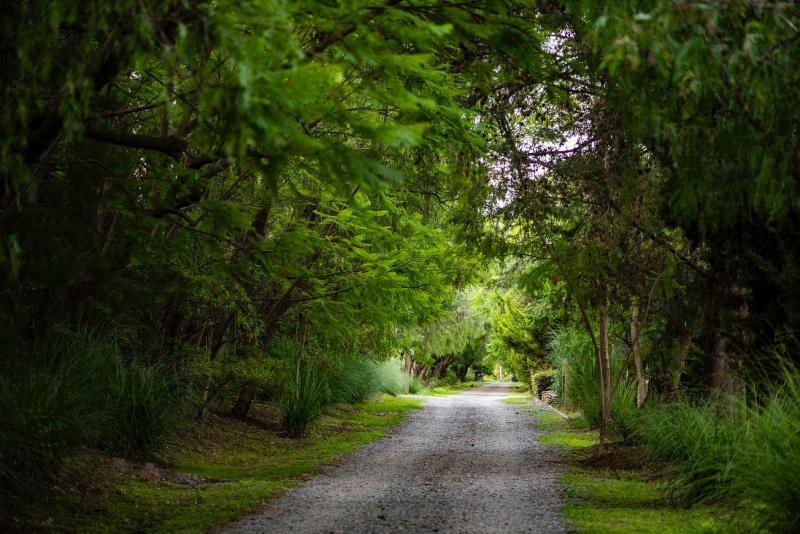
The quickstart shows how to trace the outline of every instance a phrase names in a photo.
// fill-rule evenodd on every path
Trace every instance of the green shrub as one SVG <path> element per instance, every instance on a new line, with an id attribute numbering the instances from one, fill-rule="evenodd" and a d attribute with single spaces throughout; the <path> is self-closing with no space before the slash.
<path id="1" fill-rule="evenodd" d="M 319 419 L 322 412 L 322 408 L 328 400 L 329 396 L 327 385 L 327 374 L 320 367 L 306 366 L 299 376 L 299 380 L 292 383 L 287 394 L 281 402 L 281 415 L 283 428 L 290 435 L 294 437 L 300 437 L 306 434 L 311 425 Z"/>
<path id="2" fill-rule="evenodd" d="M 107 385 L 108 399 L 106 422 L 99 441 L 101 447 L 114 453 L 132 457 L 144 457 L 150 451 L 158 449 L 169 432 L 178 424 L 181 413 L 181 399 L 178 393 L 180 389 L 174 377 L 159 367 L 146 367 L 135 364 L 126 364 L 118 359 L 114 370 Z"/>
<path id="3" fill-rule="evenodd" d="M 534 372 L 531 373 L 530 380 L 530 384 L 531 392 L 539 399 L 544 391 L 552 390 L 556 384 L 556 377 L 559 372 L 555 369 L 547 369 Z"/>
<path id="4" fill-rule="evenodd" d="M 564 328 L 552 331 L 549 346 L 551 361 L 560 368 L 567 367 L 569 384 L 567 395 L 570 403 L 579 407 L 586 422 L 590 427 L 596 427 L 600 425 L 601 411 L 596 355 L 589 335 L 575 328 Z M 638 433 L 639 426 L 635 383 L 623 379 L 613 392 L 611 411 L 611 417 L 615 429 L 624 441 L 633 441 Z M 611 361 L 612 377 L 617 377 L 623 360 L 612 346 Z M 564 399 L 561 372 L 552 371 L 553 382 L 558 398 Z"/>
<path id="5" fill-rule="evenodd" d="M 614 392 L 611 409 L 611 416 L 614 430 L 622 440 L 627 443 L 634 443 L 638 438 L 641 424 L 640 421 L 640 412 L 636 403 L 636 383 L 623 379 Z"/>
<path id="6" fill-rule="evenodd" d="M 646 411 L 643 418 L 642 438 L 655 457 L 676 464 L 679 470 L 672 483 L 676 495 L 693 500 L 726 501 L 761 515 L 764 523 L 773 531 L 794 531 L 800 523 L 800 487 L 797 483 L 797 474 L 800 470 L 800 372 L 793 368 L 786 372 L 783 387 L 767 399 L 746 401 L 742 398 L 730 398 L 713 402 L 693 403 L 685 401 Z"/>
<path id="7" fill-rule="evenodd" d="M 408 379 L 399 360 L 393 359 L 378 363 L 375 369 L 377 390 L 377 393 L 386 393 L 394 396 L 406 393 L 408 386 Z"/>
<path id="8" fill-rule="evenodd" d="M 160 445 L 180 414 L 182 397 L 169 373 L 159 367 L 149 367 L 124 358 L 114 340 L 95 332 L 57 332 L 27 353 L 7 362 L 0 379 L 0 454 L 0 478 L 6 487 L 21 473 L 57 471 L 66 455 L 78 446 L 99 447 L 124 456 L 145 457 Z"/>
<path id="9" fill-rule="evenodd" d="M 356 355 L 344 355 L 341 360 L 338 367 L 331 372 L 330 385 L 330 400 L 335 403 L 347 403 L 352 404 L 366 400 L 377 393 L 379 387 L 377 375 L 377 363 L 369 358 Z"/>
<path id="10" fill-rule="evenodd" d="M 330 373 L 330 401 L 337 403 L 354 403 L 361 402 L 381 393 L 396 395 L 405 393 L 408 388 L 408 380 L 403 370 L 402 365 L 396 358 L 382 362 L 377 362 L 367 357 L 355 354 L 342 355 L 337 367 Z"/>
<path id="11" fill-rule="evenodd" d="M 409 382 L 408 390 L 410 394 L 417 394 L 421 392 L 425 387 L 421 380 L 417 376 L 413 376 Z"/>
<path id="12" fill-rule="evenodd" d="M 553 331 L 550 336 L 549 347 L 552 362 L 559 367 L 568 366 L 569 381 L 567 394 L 570 402 L 580 407 L 584 418 L 589 426 L 594 427 L 599 426 L 601 413 L 596 359 L 591 341 L 588 335 L 574 328 L 563 328 Z M 556 393 L 559 399 L 564 399 L 559 373 L 554 377 L 556 386 Z"/>

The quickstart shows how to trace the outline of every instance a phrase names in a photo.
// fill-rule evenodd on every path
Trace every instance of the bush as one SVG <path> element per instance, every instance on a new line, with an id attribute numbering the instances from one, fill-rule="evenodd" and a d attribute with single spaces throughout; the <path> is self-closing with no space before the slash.
<path id="1" fill-rule="evenodd" d="M 306 434 L 311 425 L 320 418 L 323 406 L 327 401 L 329 396 L 326 373 L 317 367 L 307 366 L 300 374 L 299 379 L 292 383 L 287 394 L 281 402 L 281 414 L 283 427 L 292 437 L 300 437 Z"/>
<path id="2" fill-rule="evenodd" d="M 149 367 L 124 358 L 114 340 L 92 332 L 60 332 L 25 354 L 8 361 L 0 379 L 0 428 L 0 477 L 4 486 L 10 483 L 21 473 L 57 471 L 66 455 L 79 446 L 97 447 L 130 457 L 146 457 L 160 445 L 180 414 L 181 396 L 169 374 L 159 367 Z"/>
<path id="3" fill-rule="evenodd" d="M 611 415 L 614 430 L 622 441 L 629 443 L 637 441 L 641 427 L 640 416 L 640 411 L 637 406 L 636 399 L 636 383 L 632 381 L 628 381 L 623 379 L 614 392 L 612 400 Z"/>
<path id="4" fill-rule="evenodd" d="M 571 403 L 580 407 L 584 418 L 589 426 L 594 427 L 599 426 L 601 413 L 596 359 L 591 341 L 588 335 L 573 328 L 564 328 L 552 331 L 550 338 L 549 345 L 552 362 L 559 367 L 568 366 L 569 380 L 567 395 Z M 556 386 L 556 394 L 560 400 L 564 397 L 559 373 L 554 378 Z"/>
<path id="5" fill-rule="evenodd" d="M 783 387 L 766 399 L 747 402 L 742 398 L 730 398 L 723 401 L 696 403 L 685 401 L 645 411 L 642 439 L 657 458 L 674 463 L 680 468 L 672 484 L 677 495 L 690 499 L 727 501 L 733 504 L 745 504 L 747 509 L 762 516 L 764 522 L 773 531 L 794 531 L 800 523 L 800 487 L 797 483 L 797 475 L 800 471 L 800 433 L 797 428 L 800 417 L 800 372 L 792 367 L 785 374 Z"/>
<path id="6" fill-rule="evenodd" d="M 531 372 L 530 381 L 530 385 L 531 391 L 537 398 L 541 398 L 541 394 L 545 391 L 549 391 L 553 389 L 556 384 L 556 380 L 557 370 L 553 369 L 547 369 L 534 372 Z"/>
<path id="7" fill-rule="evenodd" d="M 562 328 L 551 332 L 549 346 L 552 362 L 559 367 L 567 366 L 569 379 L 567 396 L 570 403 L 580 407 L 584 419 L 589 427 L 596 427 L 600 425 L 601 413 L 597 365 L 594 349 L 588 334 L 573 328 Z M 633 441 L 637 436 L 639 425 L 635 383 L 623 380 L 612 394 L 611 418 L 615 429 L 624 441 Z M 613 378 L 618 376 L 622 360 L 612 346 L 611 362 Z M 552 379 L 559 399 L 564 399 L 561 373 L 553 372 Z"/>
<path id="8" fill-rule="evenodd" d="M 352 403 L 361 402 L 381 393 L 396 395 L 405 393 L 408 387 L 407 378 L 399 361 L 395 359 L 382 362 L 378 362 L 366 357 L 353 354 L 343 356 L 338 368 L 332 373 L 330 381 L 330 398 L 331 402 Z"/>
<path id="9" fill-rule="evenodd" d="M 412 376 L 409 382 L 408 389 L 410 394 L 417 394 L 421 392 L 425 387 L 421 380 L 416 376 Z"/>
<path id="10" fill-rule="evenodd" d="M 114 370 L 107 385 L 109 394 L 106 421 L 99 443 L 101 447 L 109 451 L 131 457 L 145 457 L 151 451 L 159 448 L 170 431 L 178 424 L 181 413 L 181 400 L 177 393 L 179 389 L 178 383 L 172 375 L 157 367 L 146 367 L 135 364 L 126 364 L 118 359 Z"/>
<path id="11" fill-rule="evenodd" d="M 375 369 L 376 377 L 377 393 L 386 393 L 394 396 L 406 393 L 408 386 L 408 379 L 399 360 L 392 359 L 387 361 L 379 363 Z"/>

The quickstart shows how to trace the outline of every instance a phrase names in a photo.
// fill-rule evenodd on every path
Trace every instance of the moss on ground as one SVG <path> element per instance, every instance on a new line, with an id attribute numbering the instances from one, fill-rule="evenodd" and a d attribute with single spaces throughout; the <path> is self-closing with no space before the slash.
<path id="1" fill-rule="evenodd" d="M 308 437 L 294 440 L 280 433 L 275 410 L 267 405 L 254 406 L 253 419 L 243 422 L 212 415 L 208 420 L 175 440 L 161 459 L 175 467 L 165 468 L 154 464 L 134 465 L 118 459 L 107 458 L 94 451 L 85 451 L 73 459 L 56 488 L 39 502 L 16 507 L 21 511 L 12 518 L 12 525 L 23 530 L 73 532 L 201 532 L 224 524 L 256 510 L 264 501 L 318 471 L 321 465 L 331 462 L 361 445 L 379 438 L 389 429 L 403 421 L 407 412 L 421 407 L 420 399 L 387 396 L 380 400 L 330 408 Z"/>
<path id="2" fill-rule="evenodd" d="M 536 421 L 537 428 L 548 432 L 539 438 L 541 442 L 563 447 L 570 466 L 561 481 L 565 488 L 567 499 L 562 511 L 571 531 L 583 534 L 642 533 L 674 534 L 731 532 L 731 513 L 706 506 L 696 506 L 688 508 L 670 500 L 668 488 L 658 474 L 641 467 L 641 461 L 633 461 L 637 465 L 620 468 L 596 465 L 589 460 L 595 456 L 599 438 L 597 432 L 586 428 L 578 414 L 572 414 L 566 419 L 549 408 L 538 404 L 523 405 L 523 400 L 513 397 L 508 401 L 529 411 Z M 630 454 L 630 450 L 620 448 L 619 454 Z M 608 455 L 612 458 L 615 452 L 613 443 Z"/>

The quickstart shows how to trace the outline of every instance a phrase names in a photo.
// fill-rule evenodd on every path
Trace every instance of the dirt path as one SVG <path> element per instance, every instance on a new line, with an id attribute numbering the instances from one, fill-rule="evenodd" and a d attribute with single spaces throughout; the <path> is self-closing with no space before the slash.
<path id="1" fill-rule="evenodd" d="M 565 532 L 558 510 L 562 493 L 556 481 L 561 470 L 558 452 L 539 443 L 529 415 L 500 401 L 510 392 L 508 385 L 487 385 L 480 388 L 449 397 L 427 397 L 424 409 L 410 415 L 406 424 L 386 438 L 363 447 L 324 474 L 272 501 L 262 513 L 233 524 L 227 532 L 247 533 L 260 532 L 344 533 L 391 532 L 456 532 L 460 533 L 519 532 Z"/>

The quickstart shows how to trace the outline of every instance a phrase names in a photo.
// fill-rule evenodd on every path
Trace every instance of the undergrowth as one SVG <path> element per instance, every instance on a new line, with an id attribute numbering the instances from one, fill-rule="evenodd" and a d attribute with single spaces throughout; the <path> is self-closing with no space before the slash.
<path id="1" fill-rule="evenodd" d="M 10 524 L 20 531 L 99 532 L 144 532 L 167 533 L 208 531 L 255 511 L 267 499 L 296 484 L 308 475 L 318 471 L 320 465 L 330 462 L 368 442 L 378 439 L 388 430 L 403 421 L 406 413 L 420 407 L 419 399 L 387 396 L 352 406 L 336 405 L 324 409 L 316 425 L 301 439 L 289 437 L 279 430 L 279 413 L 275 406 L 260 403 L 254 406 L 249 422 L 234 420 L 213 414 L 197 426 L 176 435 L 162 452 L 159 464 L 173 464 L 175 469 L 166 469 L 150 464 L 125 463 L 91 452 L 68 459 L 67 468 L 51 493 L 37 495 L 35 503 L 25 502 L 15 515 L 0 522 L 0 528 Z"/>
<path id="2" fill-rule="evenodd" d="M 30 472 L 54 474 L 59 469 L 65 456 L 79 447 L 95 447 L 131 458 L 144 458 L 158 449 L 182 415 L 182 393 L 173 374 L 164 368 L 146 365 L 124 357 L 114 339 L 92 332 L 63 332 L 51 337 L 22 357 L 15 358 L 0 374 L 0 460 L 0 480 L 2 489 L 8 490 L 22 480 L 30 480 Z"/>
<path id="3" fill-rule="evenodd" d="M 754 394 L 753 398 L 733 397 L 700 403 L 685 401 L 650 410 L 644 415 L 643 441 L 656 458 L 678 465 L 678 472 L 670 488 L 677 496 L 690 501 L 726 502 L 758 515 L 765 526 L 773 531 L 795 532 L 800 525 L 800 486 L 797 482 L 797 475 L 800 471 L 800 372 L 794 367 L 785 370 L 783 387 L 765 399 Z"/>

